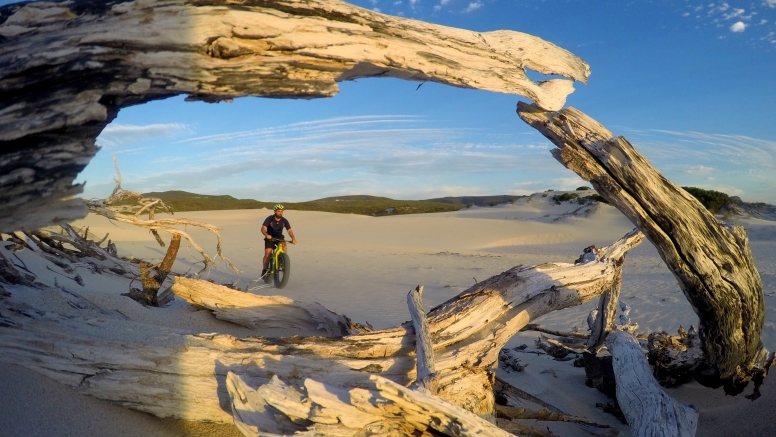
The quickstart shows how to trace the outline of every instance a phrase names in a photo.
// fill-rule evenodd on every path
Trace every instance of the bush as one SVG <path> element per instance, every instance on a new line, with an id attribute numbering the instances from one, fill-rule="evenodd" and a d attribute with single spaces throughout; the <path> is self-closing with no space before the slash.
<path id="1" fill-rule="evenodd" d="M 681 187 L 698 200 L 711 212 L 715 214 L 719 212 L 720 208 L 732 203 L 730 196 L 725 193 L 712 190 L 706 190 L 694 187 Z"/>
<path id="2" fill-rule="evenodd" d="M 577 188 L 576 187 L 576 191 L 582 191 L 589 190 L 592 188 L 585 186 L 581 186 Z"/>
<path id="3" fill-rule="evenodd" d="M 561 195 L 555 195 L 551 198 L 552 200 L 555 204 L 559 204 L 564 201 L 568 201 L 579 198 L 579 195 L 575 193 L 565 193 Z"/>
<path id="4" fill-rule="evenodd" d="M 473 203 L 467 203 L 466 206 L 466 208 L 470 208 L 475 204 Z"/>
<path id="5" fill-rule="evenodd" d="M 593 194 L 595 195 L 588 196 L 588 199 L 599 202 L 608 204 L 609 203 L 605 198 L 598 194 Z"/>

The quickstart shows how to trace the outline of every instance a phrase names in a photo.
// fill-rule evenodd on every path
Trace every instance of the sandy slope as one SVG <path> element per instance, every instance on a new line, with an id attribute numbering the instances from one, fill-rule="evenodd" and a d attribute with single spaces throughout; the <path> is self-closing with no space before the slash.
<path id="1" fill-rule="evenodd" d="M 569 215 L 580 207 L 575 204 L 552 205 L 549 199 L 536 195 L 509 205 L 447 213 L 380 218 L 289 210 L 286 214 L 300 243 L 290 248 L 293 270 L 287 289 L 255 288 L 263 246 L 258 226 L 270 212 L 263 210 L 198 212 L 179 215 L 212 223 L 222 228 L 225 253 L 242 272 L 236 275 L 223 269 L 203 275 L 218 282 L 234 282 L 258 294 L 282 294 L 301 301 L 317 301 L 332 310 L 382 329 L 408 320 L 405 293 L 418 284 L 425 285 L 424 300 L 428 308 L 442 302 L 479 281 L 519 264 L 536 264 L 552 261 L 572 262 L 586 245 L 605 245 L 622 236 L 633 227 L 618 211 L 607 205 Z M 16 365 L 1 363 L 0 402 L 7 406 L 0 410 L 0 435 L 236 435 L 235 428 L 157 419 L 84 396 Z M 38 264 L 27 250 L 16 253 L 43 282 L 53 285 L 54 279 L 107 311 L 119 311 L 134 320 L 192 333 L 220 331 L 243 337 L 251 331 L 215 319 L 206 311 L 195 309 L 178 300 L 165 309 L 146 309 L 119 294 L 126 291 L 128 283 L 82 271 L 86 286 L 82 287 Z M 646 242 L 627 255 L 622 296 L 632 307 L 632 318 L 644 330 L 671 330 L 698 322 L 674 280 L 650 243 Z M 527 370 L 522 373 L 499 373 L 518 386 L 572 414 L 587 415 L 597 421 L 614 425 L 618 422 L 595 408 L 595 402 L 605 402 L 605 396 L 584 386 L 584 373 L 567 362 L 555 362 L 544 356 L 526 355 Z M 776 415 L 776 392 L 767 383 L 763 398 L 754 403 L 692 384 L 671 392 L 674 396 L 702 407 L 699 435 L 764 435 L 762 431 L 773 427 L 769 422 L 755 420 Z M 765 285 L 767 312 L 763 340 L 770 350 L 776 348 L 776 222 L 742 218 L 741 224 L 749 229 L 752 248 Z M 92 216 L 74 225 L 88 225 L 93 234 L 109 233 L 123 255 L 159 261 L 165 252 L 146 231 Z M 537 322 L 548 327 L 566 329 L 582 325 L 593 302 L 584 306 L 550 314 Z M 35 296 L 20 288 L 6 287 L 16 298 L 56 311 L 74 311 L 62 297 Z M 194 251 L 183 245 L 173 270 L 195 272 L 201 268 Z M 206 250 L 214 253 L 215 238 L 194 228 L 189 230 Z M 520 334 L 507 345 L 532 344 L 535 334 Z M 555 426 L 556 432 L 572 436 L 580 430 L 571 426 Z M 745 409 L 749 419 L 742 420 Z"/>

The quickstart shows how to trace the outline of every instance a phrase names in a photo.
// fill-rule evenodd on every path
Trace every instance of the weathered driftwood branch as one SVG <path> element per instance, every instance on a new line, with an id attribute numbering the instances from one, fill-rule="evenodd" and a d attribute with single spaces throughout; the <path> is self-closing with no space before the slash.
<path id="1" fill-rule="evenodd" d="M 0 99 L 5 103 L 0 122 L 0 232 L 37 229 L 51 223 L 68 222 L 87 214 L 79 201 L 54 202 L 80 193 L 83 187 L 71 183 L 96 152 L 95 139 L 121 108 L 185 93 L 192 100 L 221 101 L 243 96 L 311 98 L 332 96 L 338 92 L 337 82 L 365 77 L 391 77 L 523 95 L 549 109 L 560 109 L 573 87 L 571 80 L 559 79 L 535 82 L 527 78 L 525 68 L 585 82 L 590 72 L 586 63 L 567 51 L 533 36 L 511 31 L 474 32 L 385 15 L 334 0 L 242 0 L 147 0 L 97 4 L 87 0 L 65 2 L 28 2 L 0 7 Z"/>
<path id="2" fill-rule="evenodd" d="M 376 375 L 371 376 L 370 380 L 375 388 L 371 390 L 356 388 L 346 391 L 334 386 L 308 379 L 298 388 L 285 384 L 275 375 L 270 382 L 254 389 L 239 376 L 230 372 L 226 380 L 237 427 L 248 437 L 265 435 L 269 433 L 286 434 L 293 432 L 306 432 L 321 436 L 339 436 L 354 435 L 358 432 L 368 435 L 431 435 L 432 430 L 445 435 L 463 437 L 510 437 L 513 435 L 457 405 L 442 400 L 425 390 L 412 390 Z"/>
<path id="3" fill-rule="evenodd" d="M 698 420 L 698 410 L 694 406 L 680 404 L 665 393 L 653 376 L 642 349 L 632 335 L 626 332 L 610 332 L 606 340 L 607 347 L 612 355 L 616 387 L 617 401 L 630 426 L 632 437 L 668 436 L 685 437 L 694 437 Z"/>
<path id="4" fill-rule="evenodd" d="M 354 323 L 345 316 L 334 313 L 317 303 L 304 304 L 283 296 L 261 296 L 238 291 L 205 281 L 181 277 L 176 277 L 171 291 L 191 304 L 211 310 L 217 318 L 253 329 L 291 329 L 297 332 L 315 332 L 319 335 L 330 337 L 338 337 L 372 331 L 368 327 Z"/>
<path id="5" fill-rule="evenodd" d="M 379 375 L 404 386 L 417 379 L 415 348 L 416 336 L 410 323 L 391 329 L 338 338 L 300 337 L 274 339 L 254 337 L 240 340 L 227 335 L 184 335 L 154 328 L 159 334 L 150 339 L 107 334 L 117 329 L 151 329 L 129 321 L 93 320 L 87 325 L 77 318 L 59 318 L 52 314 L 5 312 L 0 306 L 0 314 L 22 329 L 0 328 L 0 358 L 37 370 L 82 392 L 161 416 L 171 416 L 196 420 L 230 421 L 225 378 L 230 371 L 251 382 L 253 388 L 268 383 L 274 374 L 296 387 L 308 379 L 318 380 L 342 389 L 375 387 L 370 375 Z M 512 269 L 478 284 L 428 313 L 429 332 L 433 345 L 435 370 L 438 376 L 438 396 L 479 415 L 492 415 L 494 402 L 493 373 L 501 347 L 526 324 L 546 313 L 590 301 L 612 286 L 618 265 L 627 251 L 641 241 L 642 235 L 635 231 L 601 251 L 597 260 L 578 265 L 554 263 Z M 213 305 L 225 287 L 203 287 L 201 301 L 212 299 Z M 245 308 L 218 308 L 223 314 L 240 312 Z"/>
<path id="6" fill-rule="evenodd" d="M 590 352 L 595 354 L 600 350 L 604 343 L 607 332 L 613 328 L 615 316 L 619 299 L 622 280 L 622 267 L 620 267 L 617 276 L 610 289 L 605 292 L 599 299 L 597 310 L 597 314 L 587 342 L 587 347 Z"/>
<path id="7" fill-rule="evenodd" d="M 622 137 L 615 137 L 602 126 L 573 107 L 552 113 L 529 104 L 519 103 L 518 110 L 520 117 L 551 140 L 559 148 L 552 151 L 554 157 L 565 166 L 589 181 L 602 196 L 626 215 L 656 246 L 664 262 L 674 274 L 700 320 L 700 335 L 710 366 L 696 369 L 695 376 L 702 384 L 713 387 L 724 386 L 726 393 L 739 394 L 752 379 L 756 386 L 761 383 L 773 358 L 759 341 L 764 321 L 764 298 L 761 280 L 754 263 L 745 231 L 742 227 L 721 225 L 696 199 L 664 177 Z"/>
<path id="8" fill-rule="evenodd" d="M 156 273 L 151 277 L 151 267 L 142 262 L 140 264 L 140 275 L 143 286 L 143 290 L 132 289 L 125 295 L 145 305 L 156 306 L 161 306 L 160 299 L 158 298 L 159 290 L 170 272 L 178 252 L 180 245 L 181 236 L 178 234 L 172 234 L 171 241 L 164 258 L 158 267 L 156 267 Z"/>
<path id="9" fill-rule="evenodd" d="M 10 284 L 31 284 L 35 280 L 20 272 L 13 263 L 0 251 L 0 282 L 4 282 Z"/>
<path id="10" fill-rule="evenodd" d="M 433 350 L 433 345 L 431 338 L 428 321 L 422 302 L 422 296 L 423 286 L 418 286 L 417 288 L 409 292 L 407 296 L 407 301 L 412 323 L 416 336 L 416 355 L 417 359 L 416 380 L 413 387 L 423 387 L 432 394 L 436 394 L 438 381 L 436 377 Z"/>
<path id="11" fill-rule="evenodd" d="M 84 201 L 90 211 L 112 220 L 119 221 L 150 229 L 161 246 L 165 245 L 156 231 L 161 230 L 170 233 L 179 241 L 174 251 L 176 255 L 179 246 L 181 237 L 185 238 L 189 243 L 204 258 L 204 265 L 203 270 L 216 266 L 215 261 L 185 232 L 171 226 L 185 225 L 203 228 L 214 233 L 217 239 L 216 253 L 231 269 L 237 272 L 236 267 L 221 252 L 222 241 L 219 229 L 211 224 L 199 222 L 187 219 L 153 219 L 153 214 L 149 214 L 149 220 L 141 220 L 137 214 L 130 216 L 119 213 L 110 208 L 118 202 L 129 199 L 134 200 L 143 205 L 154 205 L 158 204 L 168 212 L 173 213 L 160 199 L 146 198 L 140 193 L 124 190 L 121 186 L 122 177 L 114 154 L 113 159 L 117 176 L 115 178 L 116 185 L 111 195 L 105 199 L 93 199 Z M 62 225 L 72 238 L 70 244 L 78 244 L 77 240 L 81 239 L 69 225 Z M 137 294 L 133 297 L 144 299 L 143 294 Z M 167 255 L 172 254 L 168 248 Z M 94 245 L 87 245 L 88 249 Z M 170 262 L 174 261 L 174 255 Z M 152 279 L 148 278 L 143 281 Z"/>

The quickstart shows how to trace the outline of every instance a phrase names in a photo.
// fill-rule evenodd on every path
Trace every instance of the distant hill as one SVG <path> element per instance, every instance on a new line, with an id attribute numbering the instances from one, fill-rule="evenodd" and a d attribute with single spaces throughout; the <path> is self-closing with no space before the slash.
<path id="1" fill-rule="evenodd" d="M 144 193 L 144 196 L 149 197 L 159 198 L 174 211 L 227 210 L 271 208 L 273 204 L 266 202 L 262 202 L 252 199 L 238 199 L 228 195 L 206 195 L 193 193 L 182 191 L 167 191 L 163 192 L 154 192 Z"/>
<path id="2" fill-rule="evenodd" d="M 488 206 L 494 206 L 498 204 L 508 203 L 520 198 L 528 196 L 502 195 L 496 195 L 492 196 L 474 196 L 448 197 L 428 199 L 424 201 L 446 203 L 450 204 L 466 206 L 471 205 L 483 207 Z"/>
<path id="3" fill-rule="evenodd" d="M 430 201 L 398 200 L 382 197 L 363 195 L 345 196 L 329 197 L 306 202 L 281 202 L 286 208 L 294 210 L 330 212 L 378 216 L 441 212 L 455 211 L 461 209 L 464 205 Z M 206 195 L 180 191 L 167 191 L 143 193 L 147 197 L 154 197 L 159 198 L 175 212 L 194 211 L 272 208 L 276 202 L 267 202 L 250 199 L 238 199 L 228 195 Z M 138 210 L 136 209 L 125 209 L 124 213 Z"/>

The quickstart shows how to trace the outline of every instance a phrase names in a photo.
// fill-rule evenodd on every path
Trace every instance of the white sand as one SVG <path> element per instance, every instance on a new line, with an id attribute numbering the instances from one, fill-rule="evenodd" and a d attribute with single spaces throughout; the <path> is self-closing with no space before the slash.
<path id="1" fill-rule="evenodd" d="M 405 296 L 408 290 L 420 284 L 425 285 L 424 299 L 427 309 L 450 298 L 477 282 L 519 264 L 529 265 L 552 261 L 572 262 L 588 245 L 604 246 L 623 236 L 633 226 L 615 209 L 605 204 L 589 212 L 590 217 L 562 216 L 580 207 L 575 204 L 553 205 L 539 194 L 510 205 L 434 214 L 374 218 L 362 216 L 298 211 L 286 211 L 300 244 L 289 248 L 293 269 L 288 287 L 282 290 L 267 288 L 252 290 L 258 294 L 280 294 L 302 301 L 315 301 L 358 322 L 368 321 L 376 328 L 392 327 L 408 319 Z M 0 365 L 0 436 L 30 435 L 65 436 L 98 435 L 237 435 L 236 428 L 158 419 L 85 396 L 22 367 L 4 363 Z M 86 282 L 85 288 L 44 268 L 27 250 L 16 253 L 45 284 L 56 281 L 106 311 L 119 311 L 133 320 L 192 333 L 217 331 L 244 337 L 256 333 L 215 319 L 208 311 L 193 309 L 179 299 L 164 309 L 145 308 L 119 294 L 127 291 L 127 283 L 109 275 L 93 275 L 84 269 L 78 269 Z M 649 242 L 643 243 L 626 257 L 622 296 L 632 307 L 631 318 L 645 330 L 665 329 L 674 333 L 680 323 L 686 327 L 698 323 L 675 280 Z M 763 397 L 754 403 L 691 383 L 670 393 L 701 408 L 700 436 L 763 435 L 773 428 L 767 418 L 776 414 L 776 390 L 766 383 Z M 585 415 L 599 422 L 614 425 L 618 422 L 596 409 L 594 403 L 607 401 L 603 395 L 584 385 L 584 371 L 569 363 L 526 354 L 527 371 L 520 373 L 498 373 L 517 386 L 572 414 Z M 223 269 L 204 275 L 218 282 L 235 282 L 242 288 L 259 275 L 263 247 L 259 228 L 268 210 L 188 212 L 177 215 L 214 224 L 222 229 L 225 253 L 241 271 L 238 276 Z M 742 218 L 739 222 L 750 230 L 751 246 L 766 289 L 766 325 L 762 338 L 768 349 L 776 349 L 776 222 Z M 148 231 L 90 216 L 74 226 L 90 225 L 90 232 L 101 236 L 108 232 L 122 255 L 160 261 L 166 249 L 158 246 Z M 566 329 L 585 325 L 585 319 L 594 303 L 550 314 L 535 322 L 551 328 Z M 72 297 L 34 295 L 20 288 L 6 287 L 15 299 L 54 311 L 77 313 L 66 301 Z M 201 269 L 196 252 L 183 244 L 173 270 L 182 273 Z M 215 239 L 202 230 L 188 229 L 208 253 L 214 253 Z M 580 429 L 572 424 L 552 428 L 561 435 L 578 435 Z M 519 334 L 508 346 L 534 342 L 535 333 Z"/>

